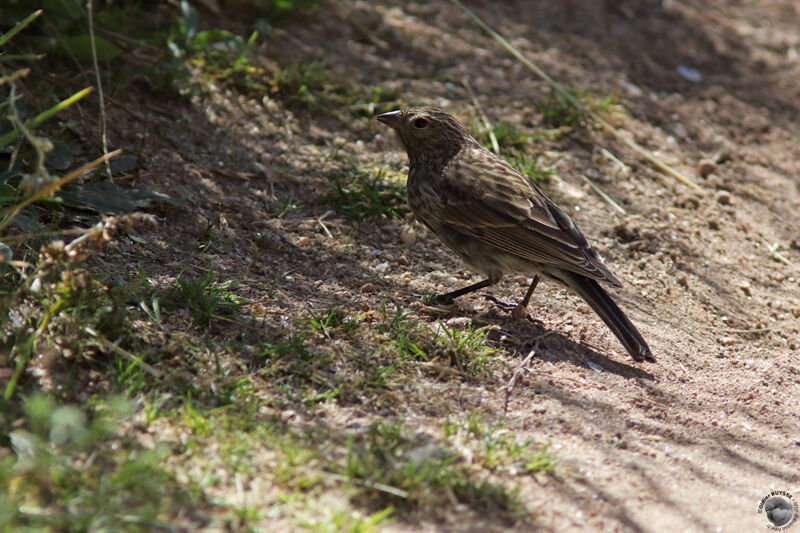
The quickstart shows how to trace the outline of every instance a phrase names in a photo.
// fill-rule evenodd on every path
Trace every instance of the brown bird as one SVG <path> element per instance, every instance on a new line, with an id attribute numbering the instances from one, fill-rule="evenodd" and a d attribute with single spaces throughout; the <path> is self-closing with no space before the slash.
<path id="1" fill-rule="evenodd" d="M 581 296 L 613 332 L 636 361 L 654 361 L 651 351 L 640 333 L 598 282 L 620 287 L 621 283 L 610 271 L 575 223 L 534 184 L 499 156 L 483 147 L 459 121 L 442 109 L 431 107 L 411 107 L 382 114 L 375 118 L 396 131 L 407 152 L 410 163 L 407 187 L 409 205 L 416 216 L 473 269 L 485 275 L 487 280 L 433 298 L 438 303 L 449 303 L 455 298 L 500 282 L 504 274 L 521 273 L 533 275 L 533 280 L 524 298 L 512 311 L 515 318 L 527 316 L 527 306 L 541 276 L 558 281 Z"/>

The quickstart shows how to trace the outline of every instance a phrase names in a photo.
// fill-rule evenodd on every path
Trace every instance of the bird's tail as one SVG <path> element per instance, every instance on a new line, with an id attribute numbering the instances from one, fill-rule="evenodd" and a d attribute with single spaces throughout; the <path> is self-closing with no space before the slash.
<path id="1" fill-rule="evenodd" d="M 609 295 L 599 284 L 596 280 L 581 275 L 576 273 L 561 271 L 557 277 L 585 300 L 611 330 L 620 341 L 634 360 L 654 362 L 655 360 L 646 342 L 636 328 Z"/>

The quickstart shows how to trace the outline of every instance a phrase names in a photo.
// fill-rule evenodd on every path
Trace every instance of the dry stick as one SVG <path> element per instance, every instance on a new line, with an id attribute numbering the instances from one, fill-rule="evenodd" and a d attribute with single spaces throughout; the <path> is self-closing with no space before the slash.
<path id="1" fill-rule="evenodd" d="M 608 203 L 621 214 L 625 216 L 626 212 L 625 209 L 621 206 L 587 177 L 584 175 L 580 175 L 583 179 L 598 195 Z"/>
<path id="2" fill-rule="evenodd" d="M 145 362 L 139 357 L 131 353 L 112 342 L 102 337 L 90 327 L 84 327 L 85 331 L 91 335 L 95 340 L 105 348 L 114 352 L 126 359 L 137 364 L 139 366 L 154 377 L 158 378 L 160 375 L 158 371 L 153 367 Z"/>
<path id="3" fill-rule="evenodd" d="M 101 119 L 101 136 L 102 140 L 103 154 L 108 154 L 108 144 L 106 120 L 106 114 L 104 104 L 104 95 L 103 88 L 99 72 L 95 39 L 93 19 L 93 5 L 92 0 L 87 0 L 88 21 L 90 42 L 92 54 L 93 66 L 94 67 L 98 94 L 100 115 Z M 109 160 L 106 158 L 105 163 L 106 173 L 110 182 L 114 182 L 111 171 Z"/>
<path id="4" fill-rule="evenodd" d="M 502 46 L 513 56 L 544 80 L 576 108 L 584 111 L 595 121 L 635 152 L 647 160 L 657 168 L 686 185 L 701 192 L 702 188 L 687 176 L 669 166 L 604 120 L 591 109 L 584 109 L 578 100 L 539 67 L 523 55 L 520 51 L 494 30 L 458 0 L 450 0 Z"/>
<path id="5" fill-rule="evenodd" d="M 479 116 L 488 132 L 493 150 L 496 154 L 500 153 L 499 145 L 492 126 L 483 110 L 481 105 L 466 76 L 462 81 L 479 115 Z"/>
<path id="6" fill-rule="evenodd" d="M 47 197 L 67 183 L 80 176 L 85 172 L 111 158 L 120 154 L 122 150 L 118 149 L 99 158 L 71 172 L 65 176 L 46 186 L 25 200 L 0 212 L 0 232 L 5 229 L 21 210 L 32 203 Z"/>

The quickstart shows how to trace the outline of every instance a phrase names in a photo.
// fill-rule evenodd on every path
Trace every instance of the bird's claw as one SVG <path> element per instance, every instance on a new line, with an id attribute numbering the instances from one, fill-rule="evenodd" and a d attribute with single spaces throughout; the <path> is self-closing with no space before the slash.
<path id="1" fill-rule="evenodd" d="M 532 319 L 527 312 L 527 307 L 520 304 L 516 304 L 504 302 L 489 294 L 484 294 L 485 299 L 492 302 L 505 311 L 510 312 L 512 317 L 516 320 Z"/>

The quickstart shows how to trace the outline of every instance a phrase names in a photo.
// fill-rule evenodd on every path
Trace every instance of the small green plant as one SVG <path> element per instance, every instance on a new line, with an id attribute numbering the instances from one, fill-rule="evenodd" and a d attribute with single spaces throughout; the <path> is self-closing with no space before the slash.
<path id="1" fill-rule="evenodd" d="M 167 38 L 167 47 L 172 55 L 172 61 L 167 64 L 168 68 L 175 78 L 181 92 L 186 93 L 191 91 L 192 85 L 186 81 L 192 77 L 189 71 L 193 71 L 206 81 L 218 84 L 222 82 L 231 81 L 243 90 L 264 93 L 268 87 L 259 80 L 259 70 L 247 59 L 258 36 L 254 31 L 246 42 L 242 37 L 221 29 L 199 30 L 199 18 L 195 7 L 186 0 L 180 2 L 181 13 Z"/>
<path id="2" fill-rule="evenodd" d="M 478 512 L 515 513 L 518 505 L 512 492 L 477 476 L 461 463 L 459 455 L 438 445 L 430 438 L 422 434 L 409 435 L 401 421 L 374 423 L 364 437 L 349 437 L 347 458 L 343 473 L 363 487 L 362 491 L 379 505 L 390 504 L 399 508 L 410 509 L 442 516 L 454 505 L 465 505 Z"/>
<path id="3" fill-rule="evenodd" d="M 542 123 L 546 126 L 553 128 L 572 127 L 585 124 L 588 119 L 587 110 L 597 111 L 609 108 L 614 102 L 613 97 L 610 96 L 598 103 L 594 99 L 589 92 L 572 89 L 567 89 L 568 93 L 581 104 L 582 108 L 577 108 L 570 100 L 560 93 L 554 93 L 541 99 L 538 103 L 538 109 L 542 116 Z"/>
<path id="4" fill-rule="evenodd" d="M 183 275 L 179 276 L 171 293 L 170 305 L 174 307 L 184 307 L 188 309 L 195 323 L 201 326 L 208 326 L 213 318 L 218 318 L 223 314 L 230 314 L 240 309 L 244 301 L 231 292 L 237 286 L 236 282 L 230 280 L 219 282 L 218 276 L 213 270 L 209 270 L 202 278 L 187 279 Z"/>
<path id="5" fill-rule="evenodd" d="M 526 146 L 531 141 L 531 136 L 521 133 L 515 125 L 505 121 L 500 121 L 493 126 L 491 131 L 494 135 L 501 151 L 505 152 L 509 150 L 516 152 L 525 150 Z M 476 132 L 479 140 L 486 146 L 491 148 L 490 135 L 489 131 L 482 122 L 475 122 L 472 129 Z"/>
<path id="6" fill-rule="evenodd" d="M 527 474 L 553 471 L 555 464 L 555 458 L 546 445 L 538 445 L 529 440 L 519 440 L 512 431 L 499 423 L 488 424 L 483 421 L 481 417 L 473 412 L 469 414 L 460 421 L 454 422 L 448 419 L 443 426 L 444 436 L 449 439 L 457 439 L 460 445 L 467 445 L 471 450 L 475 461 L 492 471 L 499 469 L 510 470 L 519 474 Z"/>
<path id="7" fill-rule="evenodd" d="M 186 507 L 201 503 L 163 468 L 166 449 L 146 450 L 115 434 L 113 429 L 133 414 L 130 403 L 117 399 L 96 403 L 94 410 L 88 412 L 71 405 L 59 405 L 50 397 L 38 393 L 25 398 L 20 419 L 24 424 L 9 433 L 13 455 L 0 455 L 0 531 L 76 531 L 99 530 L 129 531 L 163 527 Z"/>
<path id="8" fill-rule="evenodd" d="M 251 365 L 284 394 L 285 400 L 311 405 L 338 397 L 342 391 L 344 383 L 333 371 L 333 354 L 313 349 L 308 342 L 308 330 L 294 333 L 286 332 L 277 337 L 283 339 L 276 342 L 258 342 L 251 353 Z"/>
<path id="9" fill-rule="evenodd" d="M 490 375 L 490 355 L 498 353 L 497 349 L 487 346 L 486 342 L 489 330 L 489 326 L 474 330 L 471 324 L 464 331 L 449 327 L 440 321 L 437 330 L 433 350 L 436 355 L 444 358 L 457 366 L 463 365 L 472 373 Z"/>
<path id="10" fill-rule="evenodd" d="M 510 157 L 506 158 L 511 165 L 535 184 L 540 185 L 547 182 L 554 172 L 552 169 L 542 168 L 539 157 L 522 154 L 518 157 Z"/>
<path id="11" fill-rule="evenodd" d="M 387 170 L 383 168 L 376 170 L 367 170 L 349 161 L 344 168 L 331 174 L 332 187 L 321 199 L 341 214 L 355 220 L 361 220 L 372 217 L 379 218 L 391 218 L 402 219 L 409 210 L 406 201 L 405 184 L 389 178 Z"/>

